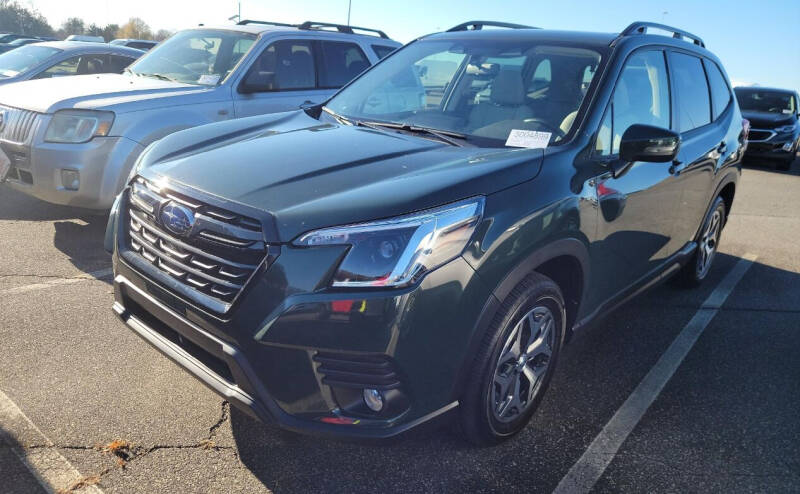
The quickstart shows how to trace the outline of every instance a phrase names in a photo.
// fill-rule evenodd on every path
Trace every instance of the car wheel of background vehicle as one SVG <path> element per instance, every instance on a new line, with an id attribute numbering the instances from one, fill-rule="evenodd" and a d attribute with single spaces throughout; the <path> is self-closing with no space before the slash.
<path id="1" fill-rule="evenodd" d="M 701 284 L 707 276 L 717 252 L 722 230 L 726 219 L 725 203 L 721 197 L 717 197 L 705 221 L 697 242 L 698 246 L 693 255 L 692 260 L 683 267 L 676 277 L 676 281 L 680 284 L 687 287 L 695 287 Z"/>
<path id="2" fill-rule="evenodd" d="M 519 284 L 504 300 L 483 341 L 476 357 L 467 382 L 467 388 L 460 402 L 460 426 L 467 439 L 478 445 L 489 445 L 498 443 L 523 429 L 538 406 L 550 381 L 564 339 L 565 327 L 565 306 L 560 289 L 551 279 L 533 272 Z"/>

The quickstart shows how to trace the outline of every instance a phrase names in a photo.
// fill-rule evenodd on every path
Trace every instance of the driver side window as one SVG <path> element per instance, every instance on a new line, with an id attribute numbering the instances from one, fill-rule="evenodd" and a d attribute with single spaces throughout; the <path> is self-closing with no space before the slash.
<path id="1" fill-rule="evenodd" d="M 644 124 L 669 129 L 671 120 L 670 92 L 664 53 L 659 50 L 638 52 L 629 58 L 617 82 L 611 104 L 604 117 L 598 132 L 595 148 L 596 154 L 600 156 L 616 155 L 619 151 L 619 145 L 623 134 L 632 124 Z"/>

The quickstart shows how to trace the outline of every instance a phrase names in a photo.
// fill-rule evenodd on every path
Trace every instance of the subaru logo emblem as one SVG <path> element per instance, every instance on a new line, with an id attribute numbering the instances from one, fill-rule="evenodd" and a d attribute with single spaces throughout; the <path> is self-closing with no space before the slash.
<path id="1" fill-rule="evenodd" d="M 162 208 L 159 216 L 160 220 L 164 227 L 175 235 L 184 236 L 188 234 L 192 228 L 195 222 L 195 217 L 193 212 L 188 208 L 173 201 L 170 201 Z"/>

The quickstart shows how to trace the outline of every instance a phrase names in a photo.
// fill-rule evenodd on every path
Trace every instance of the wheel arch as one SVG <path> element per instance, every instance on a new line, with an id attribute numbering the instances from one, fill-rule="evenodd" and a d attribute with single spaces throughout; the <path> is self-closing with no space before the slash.
<path id="1" fill-rule="evenodd" d="M 484 338 L 502 302 L 520 282 L 532 273 L 537 272 L 553 280 L 560 288 L 565 298 L 567 317 L 567 333 L 564 337 L 568 340 L 574 324 L 577 320 L 582 303 L 586 296 L 590 275 L 588 248 L 583 241 L 571 237 L 556 240 L 530 253 L 515 266 L 498 284 L 485 304 L 473 330 L 467 352 L 458 372 L 454 393 L 454 399 L 458 399 L 467 383 L 466 381 L 473 358 L 480 343 Z"/>

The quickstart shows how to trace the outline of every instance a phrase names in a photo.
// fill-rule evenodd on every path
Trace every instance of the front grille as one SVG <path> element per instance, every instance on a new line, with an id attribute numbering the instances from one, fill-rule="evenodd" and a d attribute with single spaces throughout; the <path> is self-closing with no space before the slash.
<path id="1" fill-rule="evenodd" d="M 748 141 L 764 141 L 769 139 L 776 134 L 773 131 L 761 129 L 750 129 L 748 137 Z"/>
<path id="2" fill-rule="evenodd" d="M 0 124 L 0 140 L 20 144 L 27 143 L 32 130 L 37 120 L 38 113 L 31 111 L 13 108 L 4 106 L 0 106 L 0 112 L 3 118 Z"/>
<path id="3" fill-rule="evenodd" d="M 366 388 L 382 390 L 396 389 L 400 387 L 400 379 L 394 363 L 386 355 L 355 355 L 327 352 L 317 352 L 313 358 L 318 363 L 317 372 L 322 375 L 322 382 L 333 387 L 355 388 L 362 389 Z"/>
<path id="4" fill-rule="evenodd" d="M 226 210 L 217 208 L 172 190 L 157 186 L 138 177 L 131 187 L 129 198 L 128 238 L 130 250 L 154 268 L 153 272 L 179 282 L 181 287 L 193 295 L 194 300 L 217 312 L 226 312 L 257 269 L 269 257 L 270 247 L 265 242 L 260 221 Z M 194 223 L 184 235 L 177 235 L 167 228 L 161 218 L 162 209 L 169 204 L 178 205 L 194 213 Z"/>

